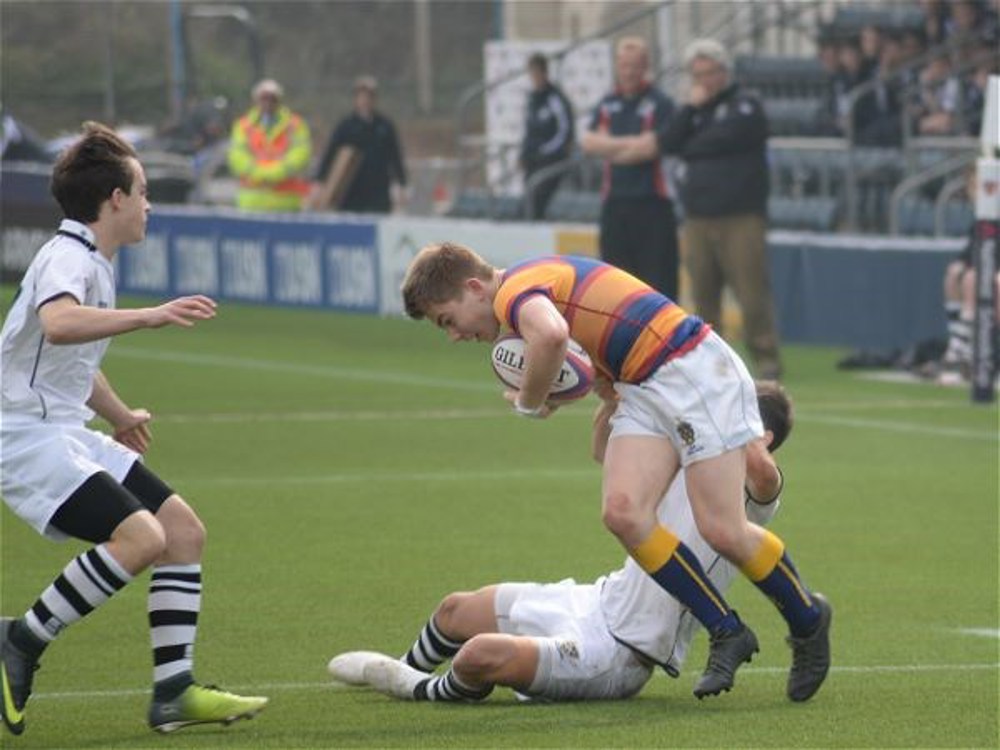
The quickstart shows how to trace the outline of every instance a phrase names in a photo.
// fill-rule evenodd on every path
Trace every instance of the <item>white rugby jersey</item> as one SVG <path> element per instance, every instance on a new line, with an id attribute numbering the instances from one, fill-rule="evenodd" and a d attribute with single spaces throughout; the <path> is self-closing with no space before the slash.
<path id="1" fill-rule="evenodd" d="M 663 666 L 671 675 L 678 675 L 693 635 L 700 624 L 690 611 L 663 589 L 630 557 L 622 568 L 606 577 L 601 588 L 601 607 L 610 632 L 620 642 L 634 649 Z M 684 474 L 680 471 L 658 509 L 659 521 L 685 542 L 702 564 L 714 585 L 723 592 L 738 572 L 736 568 L 712 549 L 698 534 L 686 492 Z M 776 500 L 768 505 L 761 505 L 748 500 L 746 510 L 749 521 L 763 525 L 775 514 L 780 501 Z"/>
<path id="2" fill-rule="evenodd" d="M 3 325 L 0 341 L 0 362 L 2 366 L 2 400 L 0 404 L 3 420 L 8 424 L 33 421 L 86 422 L 95 415 L 85 404 L 91 395 L 94 379 L 110 340 L 106 339 L 79 344 L 54 345 L 45 341 L 37 311 L 44 303 L 64 294 L 72 295 L 81 305 L 111 309 L 115 306 L 115 277 L 113 265 L 96 249 L 94 235 L 85 224 L 66 219 L 61 222 L 57 235 L 39 250 L 26 272 L 11 309 Z"/>

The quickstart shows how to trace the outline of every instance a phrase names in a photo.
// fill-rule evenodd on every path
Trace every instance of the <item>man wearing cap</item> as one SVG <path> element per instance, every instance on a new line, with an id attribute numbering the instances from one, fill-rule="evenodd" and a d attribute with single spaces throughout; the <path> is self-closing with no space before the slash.
<path id="1" fill-rule="evenodd" d="M 316 173 L 316 180 L 323 184 L 340 148 L 346 146 L 356 149 L 360 157 L 356 171 L 338 207 L 345 211 L 368 213 L 389 213 L 393 206 L 390 189 L 393 183 L 405 188 L 407 180 L 402 153 L 396 129 L 392 121 L 376 109 L 377 83 L 372 76 L 360 76 L 354 82 L 354 110 L 338 124 L 331 135 Z"/>
<path id="2" fill-rule="evenodd" d="M 311 138 L 308 125 L 303 118 L 282 104 L 283 89 L 275 80 L 265 79 L 255 85 L 252 92 L 254 106 L 236 122 L 232 128 L 228 161 L 231 172 L 241 180 L 236 202 L 239 208 L 260 211 L 300 211 L 304 197 L 309 193 L 309 184 L 306 175 L 311 156 Z"/>

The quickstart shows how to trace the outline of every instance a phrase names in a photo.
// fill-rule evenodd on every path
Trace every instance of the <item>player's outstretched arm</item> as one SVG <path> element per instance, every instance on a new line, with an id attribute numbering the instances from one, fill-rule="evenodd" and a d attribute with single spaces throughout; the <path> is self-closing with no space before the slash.
<path id="1" fill-rule="evenodd" d="M 151 419 L 150 413 L 144 409 L 131 409 L 122 400 L 114 390 L 104 374 L 99 371 L 95 377 L 92 392 L 87 405 L 112 426 L 114 439 L 139 453 L 146 453 L 152 438 L 148 425 Z"/>
<path id="2" fill-rule="evenodd" d="M 211 319 L 215 316 L 216 304 L 211 298 L 201 295 L 180 297 L 155 307 L 131 309 L 106 309 L 82 305 L 70 295 L 63 295 L 44 304 L 38 312 L 47 342 L 57 345 L 79 344 L 106 338 L 144 328 L 157 328 L 169 325 L 191 327 L 198 321 Z"/>

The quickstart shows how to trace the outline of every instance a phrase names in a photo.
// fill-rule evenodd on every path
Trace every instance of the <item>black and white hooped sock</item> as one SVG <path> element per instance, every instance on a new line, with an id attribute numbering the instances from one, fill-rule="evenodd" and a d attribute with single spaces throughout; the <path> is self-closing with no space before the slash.
<path id="1" fill-rule="evenodd" d="M 102 544 L 81 554 L 68 563 L 59 576 L 45 590 L 24 616 L 23 625 L 35 642 L 28 648 L 29 652 L 39 653 L 66 627 L 81 619 L 100 606 L 134 578 L 108 552 L 106 545 Z"/>
<path id="2" fill-rule="evenodd" d="M 435 668 L 455 655 L 461 647 L 462 642 L 451 640 L 442 634 L 431 617 L 425 625 L 417 639 L 407 652 L 403 658 L 410 667 L 428 673 L 433 672 Z"/>
<path id="3" fill-rule="evenodd" d="M 172 693 L 178 693 L 193 682 L 193 653 L 198 617 L 200 612 L 202 587 L 200 563 L 183 565 L 164 565 L 153 568 L 148 600 L 148 611 L 154 662 L 154 687 L 161 687 L 169 683 Z"/>

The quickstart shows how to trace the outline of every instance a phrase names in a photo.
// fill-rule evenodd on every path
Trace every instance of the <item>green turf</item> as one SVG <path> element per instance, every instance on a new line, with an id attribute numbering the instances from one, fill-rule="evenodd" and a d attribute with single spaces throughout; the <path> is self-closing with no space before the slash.
<path id="1" fill-rule="evenodd" d="M 134 586 L 68 632 L 46 654 L 22 738 L 1 737 L 2 747 L 178 748 L 419 747 L 996 747 L 998 743 L 998 567 L 997 408 L 970 406 L 967 391 L 874 382 L 835 370 L 834 350 L 789 347 L 787 384 L 799 410 L 796 430 L 781 455 L 787 481 L 785 506 L 774 523 L 808 581 L 835 603 L 834 670 L 820 694 L 806 705 L 791 705 L 783 695 L 788 654 L 778 613 L 746 583 L 738 580 L 729 597 L 760 635 L 762 652 L 727 696 L 699 703 L 689 693 L 705 654 L 702 638 L 678 681 L 659 673 L 636 700 L 605 704 L 524 706 L 502 689 L 482 707 L 400 704 L 370 691 L 333 687 L 324 668 L 331 655 L 354 648 L 403 652 L 443 594 L 502 580 L 590 579 L 618 565 L 622 555 L 599 521 L 599 470 L 588 461 L 589 405 L 570 406 L 545 423 L 518 419 L 505 408 L 488 368 L 486 347 L 452 346 L 426 323 L 225 305 L 217 320 L 191 331 L 175 329 L 131 334 L 112 343 L 104 368 L 126 401 L 154 412 L 155 442 L 147 462 L 198 508 L 208 527 L 204 607 L 196 656 L 200 679 L 272 696 L 272 705 L 254 722 L 155 737 L 143 726 L 150 669 L 143 584 Z M 2 517 L 2 610 L 21 613 L 81 545 L 46 543 L 4 509 Z M 962 635 L 961 628 L 990 629 L 993 635 Z"/>

